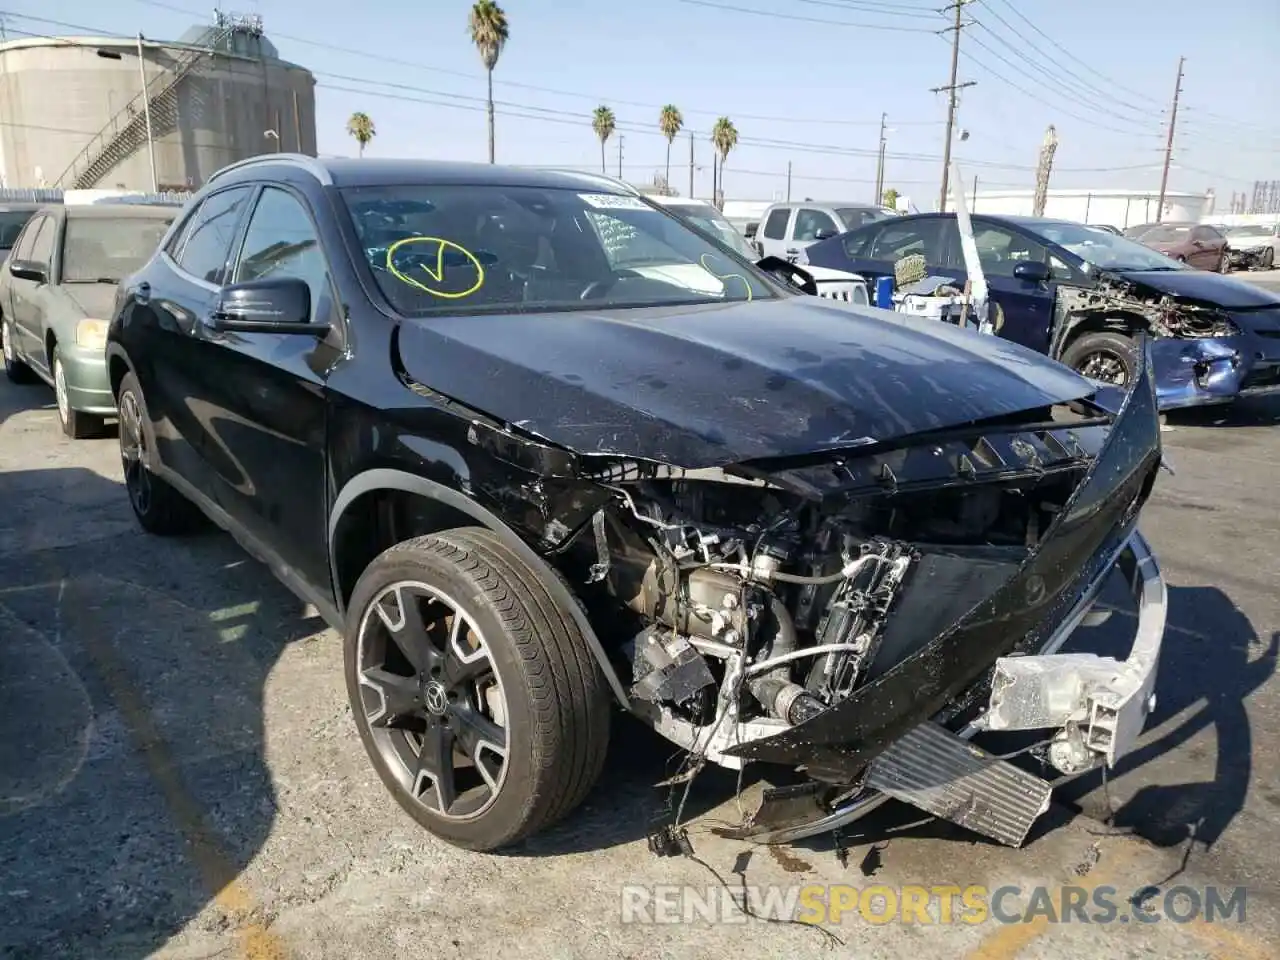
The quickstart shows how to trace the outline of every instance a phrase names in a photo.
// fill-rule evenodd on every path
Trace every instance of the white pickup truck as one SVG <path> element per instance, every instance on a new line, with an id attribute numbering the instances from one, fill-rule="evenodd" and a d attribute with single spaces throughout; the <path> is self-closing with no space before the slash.
<path id="1" fill-rule="evenodd" d="M 754 240 L 760 256 L 774 256 L 794 262 L 804 248 L 811 244 L 848 231 L 877 220 L 881 220 L 895 215 L 894 211 L 873 204 L 820 201 L 774 203 L 763 214 Z"/>

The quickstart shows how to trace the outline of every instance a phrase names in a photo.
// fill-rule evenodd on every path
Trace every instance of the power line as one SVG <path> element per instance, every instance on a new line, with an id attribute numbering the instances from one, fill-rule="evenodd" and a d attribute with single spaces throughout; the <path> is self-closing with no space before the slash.
<path id="1" fill-rule="evenodd" d="M 856 28 L 863 30 L 876 30 L 909 33 L 932 33 L 928 28 L 865 23 L 809 17 L 774 11 L 760 10 L 713 2 L 709 0 L 680 0 L 681 3 L 712 8 L 727 11 L 795 22 L 812 23 Z"/>

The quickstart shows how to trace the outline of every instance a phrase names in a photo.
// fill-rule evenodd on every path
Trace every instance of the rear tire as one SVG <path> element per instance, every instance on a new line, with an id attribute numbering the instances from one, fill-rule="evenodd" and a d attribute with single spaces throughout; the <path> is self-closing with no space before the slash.
<path id="1" fill-rule="evenodd" d="M 1062 355 L 1062 362 L 1083 376 L 1120 386 L 1127 386 L 1134 378 L 1138 364 L 1137 346 L 1131 338 L 1119 333 L 1108 331 L 1086 333 L 1071 342 Z"/>
<path id="2" fill-rule="evenodd" d="M 1224 275 L 1230 273 L 1230 257 L 1228 253 L 1224 251 L 1221 258 L 1218 269 L 1219 273 Z"/>
<path id="3" fill-rule="evenodd" d="M 56 404 L 60 425 L 64 434 L 73 439 L 86 439 L 100 437 L 104 431 L 105 423 L 102 417 L 77 411 L 71 408 L 65 374 L 65 367 L 61 360 L 60 349 L 55 343 L 52 353 L 51 368 L 55 385 Z"/>
<path id="4" fill-rule="evenodd" d="M 1275 253 L 1274 248 L 1268 247 L 1263 252 L 1259 261 L 1259 269 L 1264 270 L 1269 270 L 1273 269 Z"/>
<path id="5" fill-rule="evenodd" d="M 480 528 L 460 528 L 399 543 L 380 554 L 361 575 L 350 600 L 344 640 L 346 682 L 356 727 L 376 772 L 403 809 L 428 831 L 455 846 L 482 852 L 504 848 L 553 825 L 582 802 L 600 774 L 608 745 L 611 705 L 605 680 L 571 613 L 553 599 L 540 577 L 494 533 Z"/>
<path id="6" fill-rule="evenodd" d="M 24 385 L 36 382 L 37 378 L 29 366 L 18 358 L 13 343 L 9 320 L 0 317 L 0 347 L 3 353 L 5 371 L 6 375 L 11 382 Z"/>
<path id="7" fill-rule="evenodd" d="M 119 439 L 124 480 L 134 514 L 142 528 L 153 535 L 172 536 L 195 532 L 207 526 L 205 518 L 199 509 L 168 483 L 150 470 L 148 463 L 150 452 L 155 449 L 154 437 L 140 386 L 131 372 L 122 380 L 117 399 L 119 415 Z"/>

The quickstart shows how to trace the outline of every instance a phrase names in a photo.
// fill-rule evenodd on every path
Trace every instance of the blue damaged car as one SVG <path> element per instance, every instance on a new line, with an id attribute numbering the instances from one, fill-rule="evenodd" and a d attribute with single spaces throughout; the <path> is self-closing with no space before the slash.
<path id="1" fill-rule="evenodd" d="M 1137 334 L 1149 335 L 1161 410 L 1228 402 L 1243 396 L 1280 391 L 1280 297 L 1254 286 L 1187 266 L 1129 239 L 1063 220 L 976 214 L 971 217 L 980 261 L 987 279 L 997 334 L 1053 357 L 1093 380 L 1122 385 L 1132 382 L 1138 361 Z M 877 277 L 893 275 L 894 263 L 909 254 L 923 254 L 930 274 L 964 280 L 966 273 L 954 214 L 921 214 L 877 222 L 807 247 L 800 263 L 859 273 L 872 284 Z"/>

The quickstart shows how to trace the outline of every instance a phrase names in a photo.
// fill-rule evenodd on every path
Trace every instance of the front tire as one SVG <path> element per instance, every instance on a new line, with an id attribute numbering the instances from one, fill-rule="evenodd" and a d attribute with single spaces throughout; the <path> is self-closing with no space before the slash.
<path id="1" fill-rule="evenodd" d="M 1259 269 L 1264 271 L 1273 269 L 1275 253 L 1274 248 L 1268 247 L 1263 252 L 1259 261 Z"/>
<path id="2" fill-rule="evenodd" d="M 163 479 L 151 472 L 148 463 L 150 452 L 155 449 L 154 437 L 140 387 L 132 373 L 125 375 L 118 392 L 119 440 L 124 481 L 135 516 L 144 530 L 157 536 L 172 536 L 195 532 L 205 526 L 204 517 L 200 510 Z"/>
<path id="3" fill-rule="evenodd" d="M 63 433 L 71 439 L 86 439 L 101 436 L 104 430 L 104 418 L 74 410 L 70 405 L 69 395 L 66 379 L 65 366 L 62 361 L 59 347 L 55 345 L 52 352 L 51 365 L 54 380 L 57 410 L 60 424 Z"/>
<path id="4" fill-rule="evenodd" d="M 344 640 L 346 682 L 356 727 L 376 771 L 397 801 L 423 828 L 453 845 L 481 852 L 507 847 L 555 823 L 580 804 L 598 777 L 607 751 L 611 705 L 604 678 L 573 617 L 552 598 L 538 574 L 493 533 L 479 528 L 461 528 L 406 541 L 384 551 L 363 573 L 352 594 Z"/>
<path id="5" fill-rule="evenodd" d="M 1137 345 L 1131 338 L 1116 332 L 1103 331 L 1084 334 L 1072 342 L 1063 353 L 1062 362 L 1083 376 L 1118 386 L 1127 386 L 1134 378 L 1138 363 Z"/>
<path id="6" fill-rule="evenodd" d="M 5 374 L 12 383 L 24 385 L 34 383 L 37 378 L 29 366 L 18 358 L 13 342 L 10 322 L 6 319 L 0 317 L 0 347 L 3 353 Z"/>

